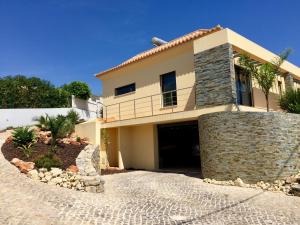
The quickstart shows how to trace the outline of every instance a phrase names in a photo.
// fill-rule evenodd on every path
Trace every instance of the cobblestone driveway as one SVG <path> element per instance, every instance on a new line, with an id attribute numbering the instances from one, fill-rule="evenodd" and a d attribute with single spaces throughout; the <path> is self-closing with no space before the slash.
<path id="1" fill-rule="evenodd" d="M 234 187 L 225 187 L 206 184 L 198 179 L 179 174 L 161 173 L 139 171 L 122 174 L 104 176 L 105 182 L 105 193 L 101 194 L 83 193 L 48 185 L 31 180 L 22 175 L 4 159 L 0 153 L 0 224 L 21 224 L 34 224 L 38 225 L 59 224 L 75 225 L 84 224 L 173 224 L 300 224 L 300 198 L 286 196 L 282 194 L 272 193 L 264 193 L 256 190 Z"/>

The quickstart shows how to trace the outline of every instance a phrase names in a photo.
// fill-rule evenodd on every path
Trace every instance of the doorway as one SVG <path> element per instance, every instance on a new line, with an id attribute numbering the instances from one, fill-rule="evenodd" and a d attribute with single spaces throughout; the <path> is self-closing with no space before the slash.
<path id="1" fill-rule="evenodd" d="M 174 169 L 176 170 L 181 169 L 195 169 L 199 171 L 201 168 L 200 151 L 199 138 L 198 121 L 189 121 L 180 123 L 166 124 L 158 125 L 158 138 L 159 160 L 159 169 Z"/>

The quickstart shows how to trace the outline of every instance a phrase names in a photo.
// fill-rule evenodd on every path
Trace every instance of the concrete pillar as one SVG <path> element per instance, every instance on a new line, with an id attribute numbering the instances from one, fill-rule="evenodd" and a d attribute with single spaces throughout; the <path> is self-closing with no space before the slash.
<path id="1" fill-rule="evenodd" d="M 293 75 L 292 77 L 292 75 L 288 73 L 284 78 L 285 84 L 285 88 L 286 90 L 291 89 L 293 89 L 294 85 Z"/>

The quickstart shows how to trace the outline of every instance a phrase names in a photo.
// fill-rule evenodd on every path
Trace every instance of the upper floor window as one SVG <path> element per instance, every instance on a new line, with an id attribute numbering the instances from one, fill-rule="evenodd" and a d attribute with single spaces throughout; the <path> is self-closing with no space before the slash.
<path id="1" fill-rule="evenodd" d="M 134 83 L 120 87 L 116 88 L 115 91 L 115 96 L 117 96 L 132 92 L 134 92 L 136 89 L 135 83 Z"/>
<path id="2" fill-rule="evenodd" d="M 235 69 L 236 86 L 237 96 L 237 103 L 240 105 L 253 106 L 252 99 L 252 87 L 251 78 L 249 74 L 245 73 L 245 71 L 240 67 L 236 66 Z"/>
<path id="3" fill-rule="evenodd" d="M 177 101 L 176 82 L 176 75 L 175 71 L 161 75 L 160 77 L 161 81 L 162 100 L 162 106 L 164 107 L 177 105 Z"/>

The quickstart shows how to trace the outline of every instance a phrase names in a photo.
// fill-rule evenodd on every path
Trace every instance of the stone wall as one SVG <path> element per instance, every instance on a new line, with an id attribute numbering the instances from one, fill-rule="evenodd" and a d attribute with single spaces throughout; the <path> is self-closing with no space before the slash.
<path id="1" fill-rule="evenodd" d="M 99 146 L 96 146 L 95 150 L 93 151 L 91 161 L 93 166 L 95 170 L 98 174 L 101 174 L 100 161 L 100 153 Z"/>
<path id="2" fill-rule="evenodd" d="M 79 170 L 79 174 L 87 192 L 103 192 L 104 190 L 104 180 L 101 178 L 100 173 L 100 165 L 99 146 L 91 145 L 87 145 L 80 153 L 76 159 L 76 164 Z"/>
<path id="3" fill-rule="evenodd" d="M 196 103 L 198 107 L 208 106 L 212 106 L 228 104 L 236 102 L 236 94 L 235 77 L 233 57 L 232 50 L 232 46 L 229 44 L 225 44 L 199 53 L 194 56 L 194 62 L 196 78 Z"/>
<path id="4" fill-rule="evenodd" d="M 268 181 L 272 181 L 297 173 L 300 169 L 300 153 L 299 149 L 300 141 L 300 115 L 275 112 L 216 112 L 218 113 L 206 114 L 199 117 L 199 127 L 201 160 L 203 176 L 207 178 L 213 178 L 219 180 L 235 179 L 239 177 L 248 182 L 255 182 L 259 180 Z"/>

